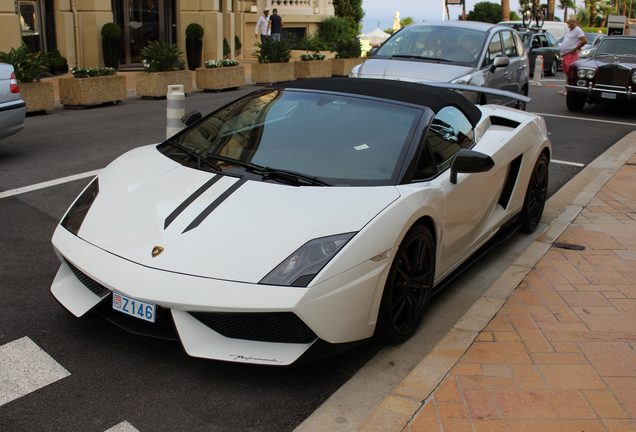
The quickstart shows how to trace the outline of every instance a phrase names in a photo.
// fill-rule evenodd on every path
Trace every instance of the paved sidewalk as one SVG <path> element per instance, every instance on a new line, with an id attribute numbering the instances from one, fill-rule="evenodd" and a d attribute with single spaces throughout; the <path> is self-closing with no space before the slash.
<path id="1" fill-rule="evenodd" d="M 360 428 L 365 431 L 452 431 L 497 432 L 501 431 L 618 432 L 636 431 L 636 155 L 636 132 L 626 137 L 630 160 L 621 160 L 614 175 L 599 171 L 591 182 L 597 184 L 595 192 L 585 191 L 576 198 L 585 197 L 585 202 L 572 212 L 571 218 L 552 239 L 548 230 L 545 250 L 536 250 L 538 259 L 513 292 L 498 297 L 496 286 L 477 304 L 447 336 L 375 410 Z M 569 250 L 549 245 L 554 241 L 584 246 L 584 250 Z M 489 315 L 487 309 L 499 311 Z"/>

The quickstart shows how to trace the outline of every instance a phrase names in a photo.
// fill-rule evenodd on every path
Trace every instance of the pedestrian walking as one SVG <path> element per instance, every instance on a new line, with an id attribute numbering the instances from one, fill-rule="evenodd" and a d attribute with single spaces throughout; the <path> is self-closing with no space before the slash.
<path id="1" fill-rule="evenodd" d="M 570 66 L 578 59 L 578 51 L 587 43 L 587 39 L 582 29 L 577 25 L 577 21 L 575 17 L 570 17 L 567 22 L 567 25 L 569 29 L 564 36 L 561 45 L 561 50 L 563 62 L 563 69 L 566 76 L 566 84 L 568 79 Z M 559 93 L 566 96 L 566 87 Z"/>
<path id="2" fill-rule="evenodd" d="M 281 40 L 283 25 L 282 17 L 278 13 L 277 9 L 275 7 L 272 12 L 272 15 L 269 20 L 268 27 L 268 32 L 272 40 L 280 41 Z"/>
<path id="3" fill-rule="evenodd" d="M 258 38 L 260 34 L 261 45 L 262 43 L 263 45 L 268 38 L 269 32 L 269 9 L 265 8 L 262 15 L 258 19 L 255 30 L 255 38 Z"/>

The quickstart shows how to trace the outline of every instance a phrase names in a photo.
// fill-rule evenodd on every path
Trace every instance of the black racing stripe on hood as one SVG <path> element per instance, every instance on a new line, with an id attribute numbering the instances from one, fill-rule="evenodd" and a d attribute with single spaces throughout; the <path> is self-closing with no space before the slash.
<path id="1" fill-rule="evenodd" d="M 181 234 L 185 233 L 190 230 L 195 228 L 213 211 L 224 201 L 233 193 L 247 181 L 246 179 L 240 179 L 236 182 L 215 200 L 206 208 L 203 211 L 200 215 L 196 217 L 193 221 Z"/>
<path id="2" fill-rule="evenodd" d="M 216 175 L 211 179 L 209 180 L 198 189 L 192 194 L 184 201 L 165 219 L 164 226 L 164 231 L 179 215 L 195 200 L 207 190 L 223 176 Z"/>

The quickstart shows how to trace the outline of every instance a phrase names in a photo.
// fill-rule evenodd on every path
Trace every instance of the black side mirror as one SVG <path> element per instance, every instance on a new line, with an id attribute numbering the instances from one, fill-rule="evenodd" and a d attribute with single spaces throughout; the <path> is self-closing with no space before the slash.
<path id="1" fill-rule="evenodd" d="M 367 53 L 367 57 L 371 57 L 378 49 L 378 47 L 374 46 L 373 45 Z"/>
<path id="2" fill-rule="evenodd" d="M 485 154 L 471 150 L 465 149 L 460 149 L 455 155 L 451 165 L 451 176 L 450 180 L 452 184 L 457 184 L 457 173 L 471 173 L 486 172 L 490 170 L 495 164 L 491 157 Z"/>
<path id="3" fill-rule="evenodd" d="M 198 121 L 202 118 L 202 114 L 200 112 L 196 111 L 192 111 L 185 114 L 181 119 L 182 123 L 186 125 L 186 126 L 190 126 Z"/>

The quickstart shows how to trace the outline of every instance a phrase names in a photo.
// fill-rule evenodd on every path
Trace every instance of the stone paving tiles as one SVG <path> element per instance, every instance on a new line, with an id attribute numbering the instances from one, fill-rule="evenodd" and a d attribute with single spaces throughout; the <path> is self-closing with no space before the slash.
<path id="1" fill-rule="evenodd" d="M 579 251 L 552 248 L 526 277 L 430 397 L 426 399 L 404 430 L 413 432 L 448 431 L 494 432 L 503 431 L 611 432 L 636 431 L 636 207 L 636 166 L 626 165 L 601 189 L 557 241 L 583 245 L 586 249 Z"/>

